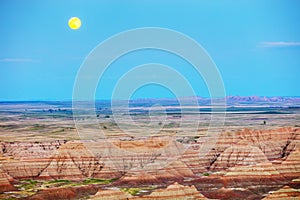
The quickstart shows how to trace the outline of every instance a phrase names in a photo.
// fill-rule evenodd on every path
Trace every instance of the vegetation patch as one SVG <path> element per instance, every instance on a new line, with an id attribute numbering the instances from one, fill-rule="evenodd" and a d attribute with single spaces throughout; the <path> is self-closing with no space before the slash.
<path id="1" fill-rule="evenodd" d="M 49 184 L 60 183 L 69 183 L 72 181 L 66 180 L 53 180 L 48 182 Z"/>
<path id="2" fill-rule="evenodd" d="M 83 182 L 83 184 L 108 184 L 116 180 L 114 179 L 103 179 L 91 178 L 87 178 L 89 179 L 85 179 Z"/>
<path id="3" fill-rule="evenodd" d="M 26 191 L 35 189 L 40 183 L 38 181 L 29 179 L 27 180 L 25 180 L 21 182 L 20 188 L 23 188 L 23 190 L 27 190 Z"/>
<path id="4" fill-rule="evenodd" d="M 120 190 L 124 192 L 126 192 L 134 196 L 138 195 L 143 191 L 151 191 L 157 188 L 153 186 L 152 187 L 148 187 L 136 188 L 121 188 Z"/>
<path id="5" fill-rule="evenodd" d="M 45 125 L 41 124 L 42 125 L 38 124 L 34 124 L 33 126 L 29 127 L 28 131 L 29 130 L 32 131 L 45 129 L 47 127 Z"/>
<path id="6" fill-rule="evenodd" d="M 73 181 L 60 179 L 56 180 L 46 181 L 31 180 L 31 179 L 18 181 L 18 183 L 14 185 L 18 190 L 16 191 L 12 191 L 8 193 L 2 195 L 2 197 L 0 193 L 0 199 L 14 199 L 25 198 L 29 196 L 31 196 L 37 193 L 38 191 L 43 190 L 47 188 L 63 188 L 75 186 L 83 186 L 91 184 L 108 184 L 118 179 L 103 179 L 89 178 L 82 181 Z"/>

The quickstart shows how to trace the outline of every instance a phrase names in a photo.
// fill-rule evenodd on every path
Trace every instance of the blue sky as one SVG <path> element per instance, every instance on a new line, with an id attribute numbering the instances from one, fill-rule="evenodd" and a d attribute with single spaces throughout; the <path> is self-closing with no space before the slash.
<path id="1" fill-rule="evenodd" d="M 195 40 L 205 48 L 216 64 L 222 76 L 227 95 L 257 96 L 300 96 L 299 82 L 298 78 L 300 73 L 300 22 L 300 2 L 296 0 L 274 0 L 264 1 L 260 0 L 238 1 L 198 1 L 156 0 L 148 1 L 144 0 L 126 1 L 65 1 L 1 0 L 0 8 L 0 100 L 68 100 L 72 98 L 73 85 L 78 71 L 84 59 L 98 44 L 111 36 L 130 29 L 146 27 L 159 27 L 171 29 L 184 33 Z M 137 65 L 154 62 L 168 65 L 177 70 L 189 80 L 198 96 L 210 96 L 202 79 L 196 75 L 189 64 L 173 55 L 153 50 L 132 53 L 121 58 L 110 67 L 99 84 L 96 95 L 96 99 L 108 99 L 116 82 L 124 73 Z M 163 88 L 156 85 L 148 85 L 136 91 L 134 98 L 157 97 L 171 97 L 175 96 L 167 88 Z M 78 30 L 71 30 L 68 26 L 69 17 L 78 16 L 82 22 L 82 27 Z M 139 78 L 146 75 L 142 73 Z"/>

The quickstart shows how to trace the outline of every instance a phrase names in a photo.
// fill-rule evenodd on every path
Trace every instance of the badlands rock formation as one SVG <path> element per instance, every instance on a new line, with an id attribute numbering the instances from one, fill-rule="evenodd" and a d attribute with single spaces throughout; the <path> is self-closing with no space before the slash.
<path id="1" fill-rule="evenodd" d="M 289 186 L 285 186 L 276 191 L 272 191 L 264 198 L 262 199 L 267 200 L 293 200 L 300 199 L 300 189 L 298 189 L 290 188 Z"/>
<path id="2" fill-rule="evenodd" d="M 244 141 L 241 141 L 236 144 L 234 144 L 227 148 L 221 153 L 219 157 L 217 157 L 215 162 L 213 162 L 209 169 L 214 171 L 218 171 L 227 169 L 231 167 L 238 166 L 254 165 L 258 163 L 266 162 L 269 160 L 268 159 L 265 154 L 261 151 L 261 149 L 255 146 L 250 145 L 248 141 L 242 140 Z"/>
<path id="3" fill-rule="evenodd" d="M 93 185 L 86 185 L 88 186 L 83 186 L 60 188 L 50 188 L 42 190 L 38 192 L 35 195 L 25 198 L 27 200 L 41 200 L 50 199 L 48 200 L 57 199 L 80 199 L 81 197 L 85 197 L 88 195 L 92 195 L 96 193 L 98 188 Z"/>
<path id="4" fill-rule="evenodd" d="M 110 141 L 78 141 L 28 142 L 0 142 L 0 192 L 9 191 L 15 189 L 14 185 L 19 181 L 27 179 L 40 180 L 60 180 L 81 181 L 88 178 L 109 179 L 114 181 L 107 185 L 98 185 L 99 194 L 104 193 L 116 192 L 116 195 L 124 196 L 123 192 L 111 191 L 105 187 L 115 187 L 120 188 L 129 187 L 154 186 L 166 189 L 160 189 L 140 198 L 150 198 L 154 199 L 159 196 L 170 198 L 173 189 L 180 200 L 183 191 L 200 198 L 202 193 L 206 198 L 217 199 L 259 199 L 270 196 L 272 191 L 278 191 L 285 186 L 289 186 L 292 191 L 299 189 L 299 181 L 292 181 L 300 178 L 300 128 L 285 127 L 271 130 L 255 130 L 245 129 L 234 132 L 225 132 L 214 138 L 216 141 L 215 145 L 210 147 L 208 154 L 204 157 L 201 156 L 201 148 L 205 139 L 200 137 L 198 141 L 189 143 L 179 142 L 166 137 L 162 138 L 154 137 L 146 139 L 119 140 L 115 138 Z M 45 195 L 49 193 L 46 189 L 35 195 Z M 78 198 L 71 196 L 73 189 L 70 193 L 70 198 Z M 169 193 L 170 195 L 162 196 Z M 177 184 L 173 184 L 176 180 Z"/>
<path id="5" fill-rule="evenodd" d="M 10 183 L 13 179 L 8 175 L 0 169 L 0 193 L 8 191 L 15 189 L 13 185 Z"/>
<path id="6" fill-rule="evenodd" d="M 6 143 L 4 142 L 0 143 L 0 150 L 3 156 L 8 159 L 1 161 L 1 169 L 13 178 L 18 179 L 29 179 L 33 178 L 38 177 L 41 173 L 49 164 L 51 160 L 51 155 L 62 145 L 67 141 L 55 141 L 53 142 L 38 143 L 12 142 Z"/>
<path id="7" fill-rule="evenodd" d="M 95 156 L 91 154 L 83 143 L 75 141 L 76 142 L 69 142 L 60 148 L 51 156 L 51 160 L 46 167 L 41 173 L 38 177 L 46 179 L 50 177 L 53 179 L 64 179 L 71 180 L 82 179 L 86 177 L 98 177 L 104 167 L 103 163 L 98 156 Z M 107 176 L 114 177 L 109 170 Z"/>
<path id="8" fill-rule="evenodd" d="M 176 183 L 170 185 L 166 188 L 162 189 L 158 189 L 154 191 L 149 195 L 134 197 L 124 192 L 123 192 L 116 188 L 114 189 L 103 190 L 99 190 L 96 195 L 91 198 L 91 199 L 104 200 L 126 200 L 130 199 L 135 200 L 159 200 L 157 199 L 171 200 L 175 199 L 180 200 L 192 199 L 199 200 L 203 200 L 207 199 L 207 198 L 197 191 L 197 189 L 193 186 L 185 186 L 181 185 L 176 182 Z"/>
<path id="9" fill-rule="evenodd" d="M 160 189 L 156 190 L 149 195 L 145 196 L 137 197 L 132 199 L 139 199 L 152 200 L 161 199 L 170 200 L 174 199 L 183 200 L 190 199 L 199 200 L 203 200 L 207 199 L 200 193 L 197 190 L 194 186 L 185 186 L 181 185 L 176 182 L 176 183 L 173 184 L 164 189 Z"/>
<path id="10" fill-rule="evenodd" d="M 90 199 L 95 200 L 127 200 L 132 198 L 133 197 L 129 194 L 125 192 L 120 191 L 118 188 L 113 188 L 115 189 L 107 189 L 105 190 L 101 189 Z"/>

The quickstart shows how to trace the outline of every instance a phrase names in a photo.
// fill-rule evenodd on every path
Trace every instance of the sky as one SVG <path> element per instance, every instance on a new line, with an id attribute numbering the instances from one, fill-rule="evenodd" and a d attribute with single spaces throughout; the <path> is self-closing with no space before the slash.
<path id="1" fill-rule="evenodd" d="M 0 101 L 17 100 L 71 100 L 76 76 L 84 60 L 97 45 L 114 35 L 131 29 L 147 27 L 159 27 L 175 30 L 188 36 L 201 45 L 208 53 L 216 65 L 223 79 L 226 95 L 253 96 L 300 96 L 299 78 L 300 68 L 300 1 L 294 0 L 243 0 L 239 1 L 227 0 L 189 0 L 185 1 L 171 0 L 141 0 L 89 1 L 79 0 L 67 1 L 1 0 L 0 8 Z M 202 77 L 194 71 L 190 63 L 177 56 L 167 52 L 149 49 L 130 53 L 115 61 L 107 70 L 99 82 L 95 95 L 95 99 L 110 99 L 115 85 L 121 77 L 136 66 L 148 63 L 159 63 L 170 66 L 189 81 L 197 96 L 209 97 L 210 94 Z M 167 86 L 163 87 L 156 84 L 148 84 L 133 91 L 132 98 L 165 98 L 190 95 L 183 90 L 175 95 Z M 81 19 L 82 25 L 79 30 L 73 30 L 68 27 L 68 20 L 75 15 Z M 140 73 L 136 78 L 142 79 L 152 75 L 148 73 Z"/>

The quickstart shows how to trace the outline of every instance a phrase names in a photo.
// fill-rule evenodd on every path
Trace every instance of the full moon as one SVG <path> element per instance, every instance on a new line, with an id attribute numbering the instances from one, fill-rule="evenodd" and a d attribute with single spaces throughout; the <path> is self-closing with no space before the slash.
<path id="1" fill-rule="evenodd" d="M 81 26 L 81 20 L 77 17 L 73 17 L 69 19 L 68 24 L 70 28 L 75 30 L 80 28 Z"/>

